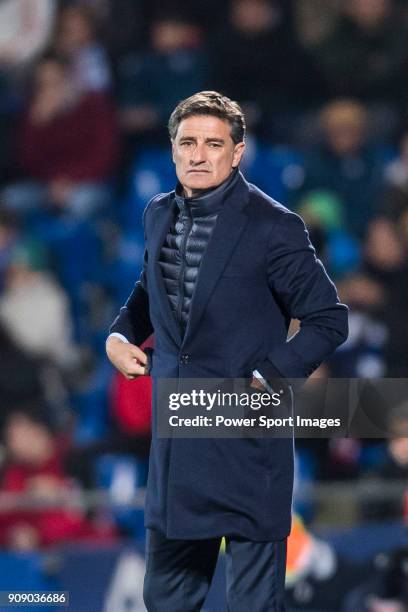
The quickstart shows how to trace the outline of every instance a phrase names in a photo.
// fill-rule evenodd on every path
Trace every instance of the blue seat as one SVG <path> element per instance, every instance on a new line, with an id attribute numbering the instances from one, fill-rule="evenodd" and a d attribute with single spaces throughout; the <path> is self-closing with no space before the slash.
<path id="1" fill-rule="evenodd" d="M 104 285 L 108 287 L 115 299 L 115 303 L 119 306 L 123 305 L 132 290 L 141 270 L 143 265 L 144 247 L 144 240 L 142 232 L 137 229 L 130 231 L 126 228 L 120 237 L 117 245 L 115 257 L 105 269 Z"/>
<path id="2" fill-rule="evenodd" d="M 176 182 L 176 177 L 173 162 L 172 163 L 170 148 L 151 148 L 137 156 L 130 174 L 130 182 L 125 200 L 122 207 L 122 225 L 128 229 L 140 228 L 143 211 L 151 198 L 159 193 L 163 193 L 168 192 L 174 189 Z"/>
<path id="3" fill-rule="evenodd" d="M 329 271 L 336 279 L 338 279 L 350 274 L 357 269 L 361 261 L 361 250 L 359 242 L 349 234 L 343 230 L 336 230 L 329 233 L 328 240 L 328 261 L 327 263 Z"/>
<path id="4" fill-rule="evenodd" d="M 62 590 L 70 591 L 70 608 L 59 607 L 59 611 L 74 612 L 102 612 L 102 610 L 114 610 L 118 612 L 143 610 L 145 606 L 141 603 L 143 576 L 144 572 L 143 561 L 144 542 L 133 541 L 132 543 L 122 542 L 98 546 L 86 544 L 78 545 L 68 545 L 61 549 L 61 566 L 60 577 Z M 128 590 L 119 588 L 123 595 L 123 604 L 121 598 L 115 598 L 115 604 L 119 603 L 116 608 L 107 606 L 107 599 L 115 587 L 118 571 L 120 584 L 125 577 L 122 572 L 121 562 L 130 555 L 136 555 L 140 560 L 140 570 L 132 573 L 130 581 L 132 582 L 130 598 L 127 598 Z"/>
<path id="5" fill-rule="evenodd" d="M 100 361 L 96 366 L 90 382 L 85 390 L 75 394 L 72 398 L 75 410 L 80 418 L 76 428 L 75 435 L 75 439 L 76 443 L 81 444 L 96 441 L 101 439 L 107 434 L 109 417 L 108 410 L 108 390 L 113 373 L 113 370 L 105 357 L 101 357 Z"/>
<path id="6" fill-rule="evenodd" d="M 93 223 L 86 221 L 79 221 L 68 219 L 61 219 L 45 214 L 38 214 L 31 227 L 32 234 L 45 245 L 51 254 L 54 268 L 57 275 L 69 298 L 74 325 L 75 339 L 81 342 L 89 341 L 89 325 L 87 319 L 89 311 L 85 289 L 88 283 L 96 283 L 100 281 L 102 265 L 102 243 Z"/>
<path id="7" fill-rule="evenodd" d="M 248 141 L 248 149 L 243 161 L 242 168 L 247 180 L 255 184 L 262 190 L 276 200 L 289 207 L 293 198 L 293 194 L 302 184 L 304 177 L 304 166 L 303 157 L 301 153 L 289 147 L 283 146 L 279 146 L 271 147 L 257 141 Z"/>
<path id="8" fill-rule="evenodd" d="M 59 587 L 54 578 L 48 577 L 44 570 L 44 556 L 37 552 L 23 553 L 16 553 L 2 552 L 0 555 L 0 591 L 5 591 L 9 592 L 18 591 L 31 591 L 35 592 L 42 591 L 58 590 Z M 51 612 L 61 608 L 50 606 L 40 606 L 24 606 L 24 610 L 28 612 L 35 612 L 46 611 Z M 0 612 L 11 610 L 10 606 L 0 606 Z"/>
<path id="9" fill-rule="evenodd" d="M 137 493 L 146 486 L 148 466 L 148 460 L 136 459 L 133 455 L 125 454 L 106 454 L 99 457 L 95 463 L 95 480 L 97 486 L 109 492 L 113 506 L 113 516 L 119 528 L 126 531 L 137 539 L 144 536 L 144 511 L 142 507 L 138 508 L 133 507 L 132 500 Z"/>

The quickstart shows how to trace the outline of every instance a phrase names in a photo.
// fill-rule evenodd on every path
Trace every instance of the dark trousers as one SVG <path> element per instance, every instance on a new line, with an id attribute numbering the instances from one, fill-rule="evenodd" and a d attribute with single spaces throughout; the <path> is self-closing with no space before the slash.
<path id="1" fill-rule="evenodd" d="M 144 600 L 148 612 L 199 612 L 207 595 L 214 572 L 221 542 L 220 538 L 204 540 L 170 540 L 156 530 L 147 530 L 146 555 L 146 572 L 144 584 Z M 284 612 L 284 587 L 286 560 L 286 540 L 267 542 L 255 542 L 230 538 L 226 538 L 227 606 L 228 612 Z"/>

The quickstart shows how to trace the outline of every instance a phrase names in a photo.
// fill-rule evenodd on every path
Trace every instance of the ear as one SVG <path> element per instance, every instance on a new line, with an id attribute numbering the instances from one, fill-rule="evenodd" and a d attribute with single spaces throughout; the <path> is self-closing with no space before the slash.
<path id="1" fill-rule="evenodd" d="M 242 158 L 245 148 L 245 144 L 246 143 L 242 142 L 235 145 L 233 156 L 232 167 L 235 168 L 238 166 Z"/>
<path id="2" fill-rule="evenodd" d="M 172 159 L 173 163 L 177 163 L 175 161 L 175 145 L 174 140 L 171 141 L 172 147 Z"/>

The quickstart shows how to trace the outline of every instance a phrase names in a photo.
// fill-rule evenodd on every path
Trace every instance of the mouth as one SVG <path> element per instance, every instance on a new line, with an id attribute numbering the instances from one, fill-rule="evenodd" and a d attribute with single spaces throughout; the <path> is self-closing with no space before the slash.
<path id="1" fill-rule="evenodd" d="M 207 170 L 189 170 L 188 173 L 194 173 L 198 174 L 205 173 L 209 173 L 209 171 Z"/>

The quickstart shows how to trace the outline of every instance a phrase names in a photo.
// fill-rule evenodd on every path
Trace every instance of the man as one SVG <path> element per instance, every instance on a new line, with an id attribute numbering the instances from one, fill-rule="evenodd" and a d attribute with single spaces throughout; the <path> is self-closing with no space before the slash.
<path id="1" fill-rule="evenodd" d="M 347 336 L 347 308 L 339 303 L 334 287 L 316 258 L 301 219 L 245 181 L 238 169 L 244 150 L 245 121 L 239 105 L 216 92 L 200 92 L 181 102 L 171 114 L 169 126 L 174 161 L 179 182 L 174 192 L 153 197 L 144 214 L 146 257 L 141 277 L 111 328 L 106 349 L 111 362 L 129 379 L 146 373 L 147 355 L 138 347 L 154 330 L 155 348 L 151 372 L 153 377 L 153 435 L 146 505 L 147 548 L 144 599 L 149 611 L 181 612 L 201 609 L 214 571 L 222 535 L 226 537 L 228 609 L 234 612 L 283 610 L 286 539 L 289 531 L 293 473 L 293 439 L 192 439 L 158 438 L 157 433 L 157 412 L 166 408 L 157 404 L 157 378 L 245 378 L 257 371 L 266 380 L 308 376 Z M 292 317 L 301 320 L 300 332 L 286 343 L 288 325 Z"/>

